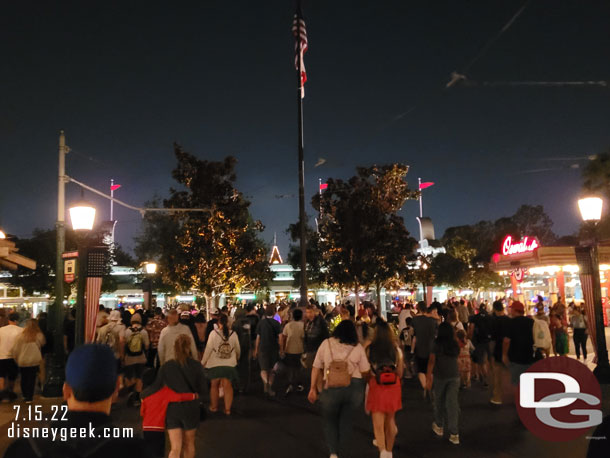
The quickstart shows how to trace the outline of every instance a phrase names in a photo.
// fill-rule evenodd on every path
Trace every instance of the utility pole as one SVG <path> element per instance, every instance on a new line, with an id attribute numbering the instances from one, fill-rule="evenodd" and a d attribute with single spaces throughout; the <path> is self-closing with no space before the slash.
<path id="1" fill-rule="evenodd" d="M 62 395 L 64 376 L 63 322 L 64 316 L 63 310 L 64 290 L 64 267 L 62 255 L 65 250 L 65 186 L 66 182 L 65 173 L 65 157 L 69 150 L 66 144 L 64 131 L 61 129 L 59 137 L 58 184 L 58 199 L 56 229 L 56 240 L 55 295 L 55 301 L 52 307 L 50 322 L 52 326 L 54 351 L 47 380 L 43 389 L 43 397 L 58 397 Z"/>

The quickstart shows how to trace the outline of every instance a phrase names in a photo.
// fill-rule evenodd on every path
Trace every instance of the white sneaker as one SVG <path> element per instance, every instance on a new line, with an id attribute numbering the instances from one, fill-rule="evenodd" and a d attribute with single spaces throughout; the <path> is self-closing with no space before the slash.
<path id="1" fill-rule="evenodd" d="M 330 455 L 330 458 L 338 458 L 338 455 L 333 453 L 333 454 Z"/>
<path id="2" fill-rule="evenodd" d="M 451 434 L 449 438 L 449 440 L 452 444 L 457 445 L 461 444 L 460 443 L 459 439 L 459 435 L 457 434 Z"/>
<path id="3" fill-rule="evenodd" d="M 432 424 L 432 429 L 435 434 L 440 437 L 442 437 L 444 433 L 444 432 L 443 428 L 439 426 L 434 422 Z"/>
<path id="4" fill-rule="evenodd" d="M 376 439 L 373 439 L 372 443 L 374 447 L 377 447 L 378 445 L 378 443 Z"/>

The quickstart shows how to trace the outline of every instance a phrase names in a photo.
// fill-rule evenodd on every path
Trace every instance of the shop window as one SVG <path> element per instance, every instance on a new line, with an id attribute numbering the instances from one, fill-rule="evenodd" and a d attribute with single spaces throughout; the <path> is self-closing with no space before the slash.
<path id="1" fill-rule="evenodd" d="M 22 296 L 21 295 L 21 293 L 20 288 L 9 288 L 5 291 L 7 291 L 6 297 L 13 298 Z"/>

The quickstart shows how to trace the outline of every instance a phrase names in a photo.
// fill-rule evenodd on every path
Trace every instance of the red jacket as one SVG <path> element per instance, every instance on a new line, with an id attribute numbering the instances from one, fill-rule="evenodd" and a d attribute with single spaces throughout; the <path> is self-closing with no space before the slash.
<path id="1" fill-rule="evenodd" d="M 165 386 L 161 389 L 153 394 L 142 399 L 140 414 L 142 418 L 142 427 L 143 431 L 165 431 L 165 426 L 166 411 L 169 403 L 174 402 L 192 401 L 198 397 L 195 393 L 178 393 Z"/>

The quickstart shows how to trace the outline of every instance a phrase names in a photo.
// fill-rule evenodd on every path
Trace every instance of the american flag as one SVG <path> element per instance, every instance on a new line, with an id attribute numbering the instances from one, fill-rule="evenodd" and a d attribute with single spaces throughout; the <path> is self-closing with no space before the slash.
<path id="1" fill-rule="evenodd" d="M 101 289 L 102 277 L 88 277 L 86 284 L 85 316 L 85 343 L 92 343 L 95 339 L 97 315 L 99 307 L 99 301 Z"/>
<path id="2" fill-rule="evenodd" d="M 295 44 L 295 66 L 298 72 L 300 67 L 301 76 L 300 81 L 301 97 L 304 98 L 304 85 L 307 80 L 307 77 L 304 62 L 304 54 L 308 48 L 308 42 L 305 22 L 302 16 L 300 9 L 298 9 L 294 16 L 292 31 L 296 39 Z"/>

